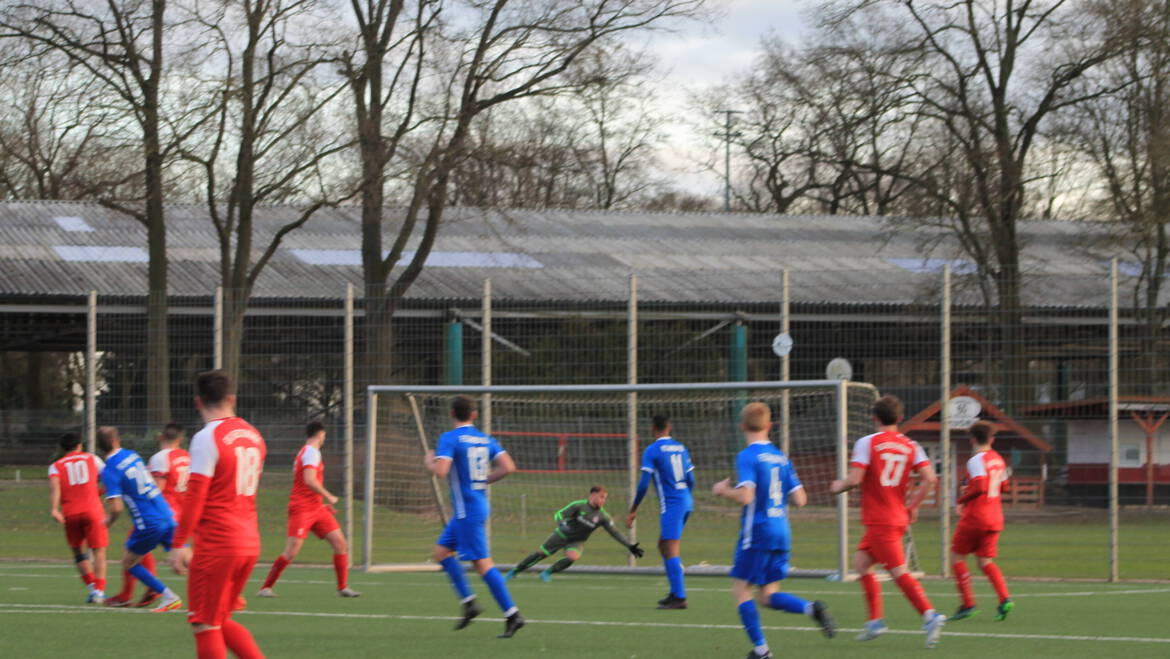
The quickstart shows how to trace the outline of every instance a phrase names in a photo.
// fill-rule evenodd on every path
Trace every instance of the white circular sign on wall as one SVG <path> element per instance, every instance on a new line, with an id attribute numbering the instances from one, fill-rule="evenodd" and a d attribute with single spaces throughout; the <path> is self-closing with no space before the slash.
<path id="1" fill-rule="evenodd" d="M 952 397 L 948 402 L 948 417 L 949 427 L 953 429 L 966 429 L 979 420 L 979 416 L 982 411 L 981 404 L 975 398 L 967 396 Z"/>
<path id="2" fill-rule="evenodd" d="M 775 354 L 780 357 L 784 357 L 790 354 L 792 350 L 794 342 L 791 336 L 787 333 L 781 333 L 776 335 L 772 343 L 772 349 Z"/>
<path id="3" fill-rule="evenodd" d="M 853 370 L 850 362 L 844 358 L 838 357 L 829 362 L 826 369 L 826 379 L 831 380 L 851 380 L 853 375 Z"/>

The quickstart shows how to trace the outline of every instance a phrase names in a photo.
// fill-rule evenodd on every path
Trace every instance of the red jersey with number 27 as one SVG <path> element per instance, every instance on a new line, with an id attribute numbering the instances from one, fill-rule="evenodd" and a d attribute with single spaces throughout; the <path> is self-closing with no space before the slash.
<path id="1" fill-rule="evenodd" d="M 190 473 L 206 476 L 209 480 L 205 506 L 193 529 L 196 554 L 224 556 L 253 556 L 259 554 L 260 544 L 255 499 L 266 454 L 265 441 L 257 430 L 241 418 L 230 417 L 211 421 L 193 437 L 189 447 L 191 462 Z"/>
<path id="2" fill-rule="evenodd" d="M 879 432 L 859 439 L 855 444 L 851 460 L 851 466 L 866 469 L 861 486 L 862 523 L 867 525 L 909 526 L 909 515 L 906 504 L 906 495 L 911 473 L 930 463 L 921 446 L 901 433 L 891 432 Z"/>
<path id="3" fill-rule="evenodd" d="M 959 500 L 963 505 L 960 525 L 981 530 L 1001 531 L 1005 525 L 1002 509 L 1001 489 L 1006 477 L 1006 463 L 995 450 L 979 451 L 967 461 L 968 485 Z"/>

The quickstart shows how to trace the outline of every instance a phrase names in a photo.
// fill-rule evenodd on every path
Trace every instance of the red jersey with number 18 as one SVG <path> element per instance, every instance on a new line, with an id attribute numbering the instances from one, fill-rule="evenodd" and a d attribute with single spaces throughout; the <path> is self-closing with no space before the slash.
<path id="1" fill-rule="evenodd" d="M 867 525 L 909 526 L 909 516 L 906 504 L 906 495 L 911 473 L 930 463 L 921 446 L 900 433 L 890 432 L 879 432 L 859 439 L 855 444 L 851 460 L 851 466 L 866 469 L 861 486 L 862 523 Z"/>
<path id="2" fill-rule="evenodd" d="M 205 505 L 193 531 L 197 553 L 204 555 L 233 556 L 253 556 L 259 554 L 260 546 L 255 499 L 266 454 L 266 445 L 258 430 L 237 416 L 211 421 L 193 437 L 190 444 L 190 473 L 206 476 L 209 480 Z"/>

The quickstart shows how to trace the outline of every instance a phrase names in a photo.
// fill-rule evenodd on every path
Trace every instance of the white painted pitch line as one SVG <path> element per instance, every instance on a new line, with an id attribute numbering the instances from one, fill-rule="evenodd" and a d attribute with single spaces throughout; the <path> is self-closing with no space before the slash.
<path id="1" fill-rule="evenodd" d="M 1097 591 L 1059 591 L 1032 593 L 1011 592 L 1013 599 L 1023 597 L 1031 598 L 1046 597 L 1092 597 L 1108 595 L 1133 595 L 1170 593 L 1170 588 L 1147 588 L 1142 589 L 1107 590 Z M 383 586 L 387 585 L 411 587 L 433 587 L 435 582 L 407 582 L 397 581 L 390 584 L 380 582 L 352 581 L 353 586 Z M 0 572 L 0 577 L 41 578 L 76 578 L 72 575 Z M 841 595 L 849 592 L 840 590 L 810 590 L 796 587 L 786 591 L 796 595 Z M 582 584 L 573 584 L 572 589 L 610 591 L 629 591 L 628 587 Z M 281 579 L 279 583 L 310 585 L 332 585 L 337 583 L 333 580 L 309 580 Z M 723 593 L 728 592 L 729 588 L 688 587 L 688 591 Z M 943 597 L 954 594 L 953 589 L 927 591 L 928 596 Z M 513 582 L 509 586 L 532 587 L 542 589 L 547 588 L 547 584 Z M 976 585 L 977 592 L 991 592 L 990 588 Z M 262 577 L 253 577 L 248 581 L 251 583 L 264 581 Z"/>
<path id="2" fill-rule="evenodd" d="M 1112 642 L 1170 644 L 1170 638 L 1095 636 L 1083 635 L 989 633 L 977 632 L 945 632 L 943 636 L 1030 640 Z M 730 624 L 568 620 L 528 619 L 528 623 L 539 624 L 585 626 L 651 627 L 681 629 L 722 630 L 742 630 L 741 626 Z M 235 613 L 251 615 L 424 621 L 450 621 L 459 619 L 454 616 L 437 616 L 311 612 L 242 610 Z M 114 609 L 90 606 L 23 604 L 0 604 L 0 612 L 17 611 L 28 613 L 45 613 L 53 611 L 97 611 L 116 614 L 150 614 L 147 610 Z M 773 631 L 813 632 L 820 633 L 820 629 L 815 627 L 771 626 L 765 625 L 763 629 Z M 897 635 L 920 635 L 922 631 L 889 629 L 886 633 Z M 847 633 L 860 632 L 861 628 L 838 628 L 838 631 Z M 504 618 L 478 618 L 484 622 L 504 622 Z"/>

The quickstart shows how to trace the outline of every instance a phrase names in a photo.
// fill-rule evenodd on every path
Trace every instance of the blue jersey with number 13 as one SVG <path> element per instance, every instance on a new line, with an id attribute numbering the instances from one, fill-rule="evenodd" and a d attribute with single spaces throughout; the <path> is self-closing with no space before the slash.
<path id="1" fill-rule="evenodd" d="M 456 427 L 440 436 L 435 454 L 437 458 L 450 459 L 452 463 L 448 476 L 456 519 L 486 519 L 490 512 L 490 506 L 486 495 L 488 475 L 492 472 L 492 461 L 504 451 L 495 439 L 471 425 Z"/>

